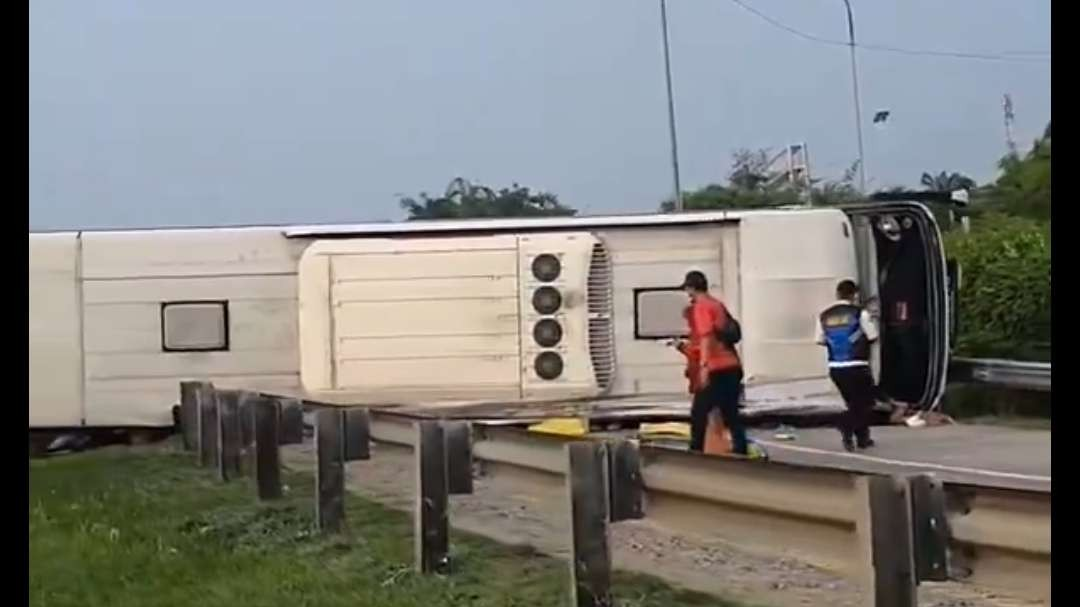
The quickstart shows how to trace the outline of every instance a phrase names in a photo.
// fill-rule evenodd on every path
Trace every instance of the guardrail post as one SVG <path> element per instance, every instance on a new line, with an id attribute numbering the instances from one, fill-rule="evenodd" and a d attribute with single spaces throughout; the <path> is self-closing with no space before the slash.
<path id="1" fill-rule="evenodd" d="M 279 440 L 281 445 L 298 444 L 302 444 L 304 436 L 303 403 L 298 399 L 286 398 L 280 400 L 281 421 L 280 424 L 280 435 Z"/>
<path id="2" fill-rule="evenodd" d="M 260 397 L 254 401 L 254 430 L 255 472 L 258 496 L 260 500 L 270 500 L 280 498 L 282 493 L 280 470 L 279 437 L 280 404 L 272 398 Z"/>
<path id="3" fill-rule="evenodd" d="M 218 475 L 220 481 L 227 481 L 236 476 L 240 473 L 240 445 L 239 400 L 240 394 L 235 390 L 217 391 L 218 427 L 217 433 L 218 443 Z"/>
<path id="4" fill-rule="evenodd" d="M 370 460 L 370 416 L 368 410 L 364 408 L 352 408 L 343 410 L 344 438 L 344 461 Z"/>
<path id="5" fill-rule="evenodd" d="M 861 476 L 856 481 L 857 493 L 862 506 L 857 522 L 858 537 L 863 549 L 865 567 L 864 580 L 868 607 L 917 607 L 917 594 L 914 570 L 911 505 L 907 480 L 899 477 L 881 476 Z"/>
<path id="6" fill-rule="evenodd" d="M 182 381 L 180 385 L 180 414 L 179 419 L 183 450 L 188 451 L 195 451 L 198 447 L 198 424 L 199 412 L 196 394 L 201 382 L 189 381 Z"/>
<path id="7" fill-rule="evenodd" d="M 473 493 L 473 476 L 472 439 L 471 424 L 463 421 L 443 421 L 442 425 L 445 439 L 445 447 L 447 467 L 447 476 L 448 494 L 453 495 L 468 495 Z"/>
<path id="8" fill-rule="evenodd" d="M 196 404 L 198 408 L 199 465 L 207 468 L 217 465 L 218 455 L 218 421 L 217 390 L 210 383 L 201 383 L 196 390 Z"/>
<path id="9" fill-rule="evenodd" d="M 948 549 L 951 533 L 947 516 L 945 492 L 942 482 L 930 475 L 921 474 L 909 477 L 913 530 L 914 556 L 917 582 L 926 581 L 946 581 L 950 578 Z"/>
<path id="10" fill-rule="evenodd" d="M 608 536 L 608 494 L 606 445 L 599 442 L 574 442 L 566 445 L 568 464 L 567 480 L 572 530 L 570 580 L 571 605 L 578 607 L 597 607 L 612 605 L 611 586 L 612 563 Z"/>
<path id="11" fill-rule="evenodd" d="M 627 440 L 608 441 L 608 474 L 610 491 L 609 500 L 609 520 L 613 523 L 625 520 L 644 519 L 644 489 L 641 471 L 641 461 L 639 447 L 635 442 Z"/>
<path id="12" fill-rule="evenodd" d="M 239 474 L 246 476 L 254 476 L 255 464 L 255 405 L 263 397 L 256 393 L 243 391 L 238 393 L 238 425 L 239 431 L 238 452 Z"/>
<path id="13" fill-rule="evenodd" d="M 344 473 L 342 425 L 341 410 L 334 408 L 321 408 L 316 413 L 315 438 L 317 457 L 316 490 L 316 523 L 320 531 L 336 533 L 342 529 L 345 515 L 344 504 Z"/>
<path id="14" fill-rule="evenodd" d="M 414 535 L 416 566 L 421 573 L 449 573 L 449 555 L 448 492 L 445 440 L 442 426 L 438 421 L 425 420 L 417 423 L 418 438 L 416 452 L 417 478 L 417 497 Z"/>

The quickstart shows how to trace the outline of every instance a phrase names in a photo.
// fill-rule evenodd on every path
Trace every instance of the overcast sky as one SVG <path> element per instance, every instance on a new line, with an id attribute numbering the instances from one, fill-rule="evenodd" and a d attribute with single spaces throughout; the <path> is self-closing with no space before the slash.
<path id="1" fill-rule="evenodd" d="M 400 220 L 399 195 L 441 191 L 457 175 L 500 187 L 515 182 L 547 190 L 586 213 L 652 211 L 672 190 L 658 1 L 654 0 L 396 0 L 392 2 L 248 0 L 43 0 L 30 3 L 30 229 Z M 860 43 L 919 49 L 1001 54 L 1044 52 L 1025 62 L 979 61 L 859 50 L 869 186 L 916 185 L 922 171 L 961 171 L 981 181 L 991 179 L 1005 146 L 1001 96 L 1010 92 L 1015 103 L 1015 137 L 1024 150 L 1050 119 L 1050 0 L 852 0 Z M 684 190 L 725 179 L 733 150 L 807 142 L 814 176 L 835 179 L 857 157 L 847 48 L 808 41 L 767 22 L 730 0 L 668 0 L 673 72 Z M 821 39 L 847 38 L 842 0 L 741 0 L 784 24 Z M 885 128 L 870 127 L 870 118 L 881 108 L 892 112 Z"/>

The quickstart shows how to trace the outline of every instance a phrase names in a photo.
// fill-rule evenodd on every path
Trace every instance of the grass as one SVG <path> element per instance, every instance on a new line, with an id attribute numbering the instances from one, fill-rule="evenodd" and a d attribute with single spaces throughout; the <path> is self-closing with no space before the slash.
<path id="1" fill-rule="evenodd" d="M 424 577 L 412 571 L 412 527 L 409 517 L 353 495 L 347 499 L 348 533 L 334 538 L 312 532 L 312 477 L 286 473 L 287 497 L 271 506 L 256 504 L 250 482 L 216 483 L 209 471 L 197 469 L 188 455 L 157 449 L 112 449 L 30 462 L 30 605 L 57 607 L 69 605 L 127 607 L 172 606 L 370 606 L 393 607 L 455 605 L 490 607 L 566 605 L 567 564 L 524 550 L 453 532 L 453 575 Z M 716 598 L 674 589 L 653 578 L 617 573 L 614 584 L 618 604 L 625 607 L 696 606 L 736 606 Z"/>
<path id="2" fill-rule="evenodd" d="M 1025 430 L 1030 430 L 1051 431 L 1051 419 L 1041 417 L 1019 416 L 993 415 L 983 415 L 959 419 L 960 423 L 973 425 L 994 426 Z"/>
<path id="3" fill-rule="evenodd" d="M 944 411 L 962 423 L 1000 426 L 1025 429 L 1051 430 L 1051 396 L 1047 393 L 1039 393 L 1004 389 L 988 386 L 959 384 L 949 386 L 944 397 Z"/>

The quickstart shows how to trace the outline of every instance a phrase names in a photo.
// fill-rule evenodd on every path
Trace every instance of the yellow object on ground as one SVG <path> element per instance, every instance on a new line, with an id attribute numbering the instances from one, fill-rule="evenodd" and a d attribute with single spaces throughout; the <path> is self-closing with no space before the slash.
<path id="1" fill-rule="evenodd" d="M 682 422 L 665 422 L 663 423 L 641 423 L 639 429 L 639 437 L 646 440 L 653 439 L 670 439 L 689 440 L 690 436 L 690 424 Z"/>
<path id="2" fill-rule="evenodd" d="M 552 434 L 566 436 L 585 436 L 588 432 L 589 427 L 586 419 L 578 418 L 552 418 L 532 425 L 528 427 L 528 431 L 537 433 Z"/>

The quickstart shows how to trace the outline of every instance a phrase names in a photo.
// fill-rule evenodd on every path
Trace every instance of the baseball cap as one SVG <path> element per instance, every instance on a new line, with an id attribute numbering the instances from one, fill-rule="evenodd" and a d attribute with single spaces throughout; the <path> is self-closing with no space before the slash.
<path id="1" fill-rule="evenodd" d="M 684 280 L 680 288 L 692 288 L 699 291 L 706 291 L 708 288 L 708 282 L 706 277 L 701 271 L 693 270 L 686 273 Z"/>

